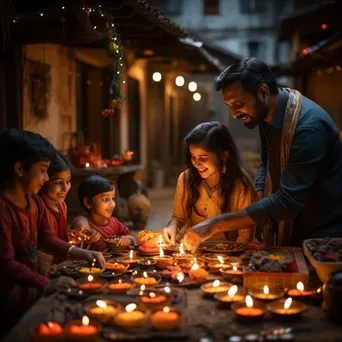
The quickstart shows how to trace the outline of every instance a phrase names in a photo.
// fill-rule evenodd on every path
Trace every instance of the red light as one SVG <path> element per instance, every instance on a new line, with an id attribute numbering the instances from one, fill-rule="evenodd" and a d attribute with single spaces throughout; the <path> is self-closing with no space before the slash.
<path id="1" fill-rule="evenodd" d="M 303 55 L 307 55 L 309 52 L 310 51 L 306 48 L 302 50 Z"/>
<path id="2" fill-rule="evenodd" d="M 322 30 L 326 30 L 328 27 L 328 25 L 326 24 L 322 24 L 321 27 Z"/>

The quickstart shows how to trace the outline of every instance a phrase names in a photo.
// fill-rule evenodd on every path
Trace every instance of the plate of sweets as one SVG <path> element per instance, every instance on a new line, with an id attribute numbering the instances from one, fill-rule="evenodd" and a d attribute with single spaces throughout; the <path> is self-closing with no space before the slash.
<path id="1" fill-rule="evenodd" d="M 199 245 L 198 250 L 203 253 L 217 253 L 231 255 L 238 255 L 244 252 L 246 248 L 244 244 L 239 243 L 232 241 L 220 240 L 222 241 L 213 241 L 209 240 Z"/>

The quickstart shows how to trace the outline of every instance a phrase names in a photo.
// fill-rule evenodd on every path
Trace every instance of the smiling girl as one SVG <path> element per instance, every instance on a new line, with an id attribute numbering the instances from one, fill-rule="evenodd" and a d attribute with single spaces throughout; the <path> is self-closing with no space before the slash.
<path id="1" fill-rule="evenodd" d="M 243 209 L 258 199 L 252 181 L 241 165 L 237 148 L 227 127 L 218 122 L 206 122 L 195 127 L 185 138 L 185 149 L 187 169 L 181 173 L 178 179 L 172 216 L 168 226 L 162 230 L 164 241 L 174 243 L 179 230 L 184 227 L 190 227 L 219 214 Z M 240 243 L 247 243 L 252 240 L 254 232 L 252 229 L 243 229 L 236 232 L 220 233 L 213 236 L 212 240 L 235 240 Z"/>
<path id="2" fill-rule="evenodd" d="M 132 245 L 136 242 L 128 228 L 112 215 L 116 205 L 115 200 L 115 188 L 114 183 L 107 179 L 97 175 L 93 175 L 86 178 L 80 185 L 78 191 L 79 200 L 82 205 L 88 212 L 88 217 L 80 216 L 74 219 L 71 226 L 72 229 L 87 231 L 91 239 L 92 249 L 100 250 L 103 251 L 106 247 L 103 239 L 115 236 L 119 237 L 117 245 L 122 247 Z"/>

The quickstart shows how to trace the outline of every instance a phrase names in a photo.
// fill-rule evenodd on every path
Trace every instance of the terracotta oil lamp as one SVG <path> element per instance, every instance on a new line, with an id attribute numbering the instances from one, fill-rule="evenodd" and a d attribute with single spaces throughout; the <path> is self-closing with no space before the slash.
<path id="1" fill-rule="evenodd" d="M 279 289 L 271 289 L 271 291 L 267 285 L 265 285 L 262 291 L 260 290 L 250 290 L 249 293 L 251 296 L 259 300 L 266 301 L 271 301 L 277 299 L 278 299 L 284 296 L 284 291 L 283 291 Z"/>
<path id="2" fill-rule="evenodd" d="M 223 268 L 228 268 L 229 266 L 229 264 L 224 264 L 224 260 L 222 256 L 217 256 L 218 262 L 212 262 L 208 263 L 209 271 L 212 273 L 220 273 L 220 269 Z"/>
<path id="3" fill-rule="evenodd" d="M 191 262 L 191 261 L 193 258 L 193 256 L 191 254 L 187 253 L 185 253 L 183 245 L 183 243 L 181 243 L 179 249 L 179 253 L 173 253 L 172 255 L 174 258 L 176 263 L 179 264 L 186 263 L 184 264 Z"/>
<path id="4" fill-rule="evenodd" d="M 235 285 L 232 285 L 227 292 L 221 292 L 217 293 L 214 295 L 214 299 L 215 299 L 221 303 L 222 305 L 229 306 L 234 303 L 243 301 L 244 300 L 244 296 L 243 295 L 238 293 L 239 288 Z"/>
<path id="5" fill-rule="evenodd" d="M 203 295 L 207 296 L 212 297 L 216 294 L 222 292 L 226 292 L 230 289 L 231 285 L 230 283 L 226 282 L 222 282 L 219 280 L 215 280 L 215 281 L 207 283 L 202 285 L 201 288 Z"/>
<path id="6" fill-rule="evenodd" d="M 140 301 L 143 307 L 150 310 L 156 310 L 160 309 L 169 304 L 170 300 L 170 296 L 164 292 L 158 292 L 160 291 L 154 292 L 150 291 L 146 291 L 141 295 L 140 296 Z"/>
<path id="7" fill-rule="evenodd" d="M 292 289 L 288 290 L 287 294 L 290 298 L 291 297 L 296 300 L 308 303 L 310 303 L 311 299 L 311 297 L 314 293 L 314 291 L 310 290 L 306 290 L 304 289 L 304 285 L 302 282 L 298 282 L 296 286 L 296 289 Z"/>
<path id="8" fill-rule="evenodd" d="M 159 277 L 155 272 L 155 274 L 151 273 L 143 272 L 142 276 L 138 274 L 132 276 L 132 279 L 135 284 L 139 286 L 143 285 L 153 287 L 157 286 L 160 280 L 160 275 Z M 158 276 L 159 278 L 159 280 L 158 281 Z"/>
<path id="9" fill-rule="evenodd" d="M 245 303 L 236 303 L 232 305 L 232 308 L 235 313 L 235 316 L 237 320 L 247 323 L 256 323 L 263 319 L 265 313 L 264 306 L 260 303 L 256 303 L 258 302 L 253 303 L 253 300 L 251 296 L 247 295 L 245 299 Z"/>
<path id="10" fill-rule="evenodd" d="M 284 299 L 272 302 L 273 303 L 268 304 L 267 308 L 269 312 L 271 312 L 273 317 L 279 319 L 286 319 L 284 320 L 292 319 L 296 319 L 307 309 L 306 305 L 300 302 L 293 301 L 291 297 L 290 297 L 285 300 Z"/>
<path id="11" fill-rule="evenodd" d="M 90 317 L 95 319 L 103 323 L 107 323 L 113 321 L 113 318 L 115 314 L 116 314 L 118 310 L 117 306 L 114 302 L 99 300 L 97 300 L 95 304 L 96 305 L 90 305 L 86 310 Z"/>
<path id="12" fill-rule="evenodd" d="M 128 255 L 129 256 L 123 257 L 118 259 L 119 263 L 120 263 L 128 267 L 131 267 L 136 266 L 141 259 L 136 257 L 135 257 L 133 249 L 132 251 L 131 249 Z"/>
<path id="13" fill-rule="evenodd" d="M 121 279 L 117 280 L 119 281 L 109 283 L 108 286 L 108 290 L 109 292 L 118 294 L 121 293 L 125 293 L 133 287 L 132 283 L 128 282 L 129 281 L 124 281 Z"/>
<path id="14" fill-rule="evenodd" d="M 68 326 L 66 330 L 67 330 L 68 339 L 70 340 L 87 341 L 96 341 L 99 333 L 99 328 L 97 324 L 90 322 L 88 316 L 83 316 L 82 320 L 80 321 L 72 321 Z"/>
<path id="15" fill-rule="evenodd" d="M 39 324 L 37 328 L 35 330 L 32 335 L 33 339 L 39 341 L 54 341 L 63 339 L 64 335 L 64 330 L 60 323 L 50 321 L 48 322 Z"/>
<path id="16" fill-rule="evenodd" d="M 151 319 L 152 327 L 157 330 L 162 331 L 167 331 L 179 329 L 181 324 L 181 316 L 179 312 L 174 309 L 167 306 L 160 310 L 155 312 L 151 315 Z"/>
<path id="17" fill-rule="evenodd" d="M 109 270 L 114 271 L 118 273 L 125 273 L 127 271 L 128 267 L 128 265 L 124 265 L 123 263 L 119 263 L 116 261 L 114 261 L 114 262 L 110 260 L 106 262 L 106 269 Z"/>
<path id="18" fill-rule="evenodd" d="M 147 318 L 147 317 L 146 313 L 138 309 L 136 304 L 133 303 L 126 306 L 124 311 L 120 312 L 116 315 L 114 319 L 116 324 L 117 325 L 123 328 L 130 329 L 142 328 L 146 326 Z"/>
<path id="19" fill-rule="evenodd" d="M 173 262 L 173 257 L 171 256 L 164 255 L 164 252 L 162 247 L 160 247 L 159 250 L 159 256 L 156 256 L 152 258 L 156 261 L 156 267 L 159 269 L 164 269 L 168 267 L 168 266 L 172 266 Z"/>
<path id="20" fill-rule="evenodd" d="M 149 259 L 151 258 L 147 259 L 141 259 L 138 263 L 139 266 L 144 269 L 148 269 L 155 266 L 157 263 L 157 261 L 153 259 Z"/>
<path id="21" fill-rule="evenodd" d="M 199 282 L 207 280 L 208 276 L 208 272 L 201 268 L 199 266 L 196 261 L 193 265 L 189 272 L 189 276 L 190 280 L 197 282 Z"/>
<path id="22" fill-rule="evenodd" d="M 104 289 L 104 284 L 97 280 L 94 281 L 94 277 L 91 275 L 89 275 L 87 279 L 89 281 L 79 284 L 79 290 L 89 293 L 95 293 L 102 292 Z"/>
<path id="23" fill-rule="evenodd" d="M 234 264 L 232 267 L 224 268 L 226 267 L 221 268 L 220 271 L 220 272 L 223 277 L 229 281 L 240 280 L 242 280 L 243 274 L 242 267 L 238 266 Z"/>
<path id="24" fill-rule="evenodd" d="M 79 272 L 83 274 L 94 275 L 98 275 L 100 274 L 102 270 L 99 268 L 95 267 L 95 265 L 96 259 L 93 259 L 91 266 L 92 267 L 81 267 L 79 270 Z"/>

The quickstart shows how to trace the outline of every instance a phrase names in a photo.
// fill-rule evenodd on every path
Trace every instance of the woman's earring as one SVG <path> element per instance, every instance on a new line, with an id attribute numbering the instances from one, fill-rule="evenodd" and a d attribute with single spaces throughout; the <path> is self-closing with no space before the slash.
<path id="1" fill-rule="evenodd" d="M 224 165 L 222 169 L 222 173 L 225 174 L 226 172 L 226 166 Z"/>

